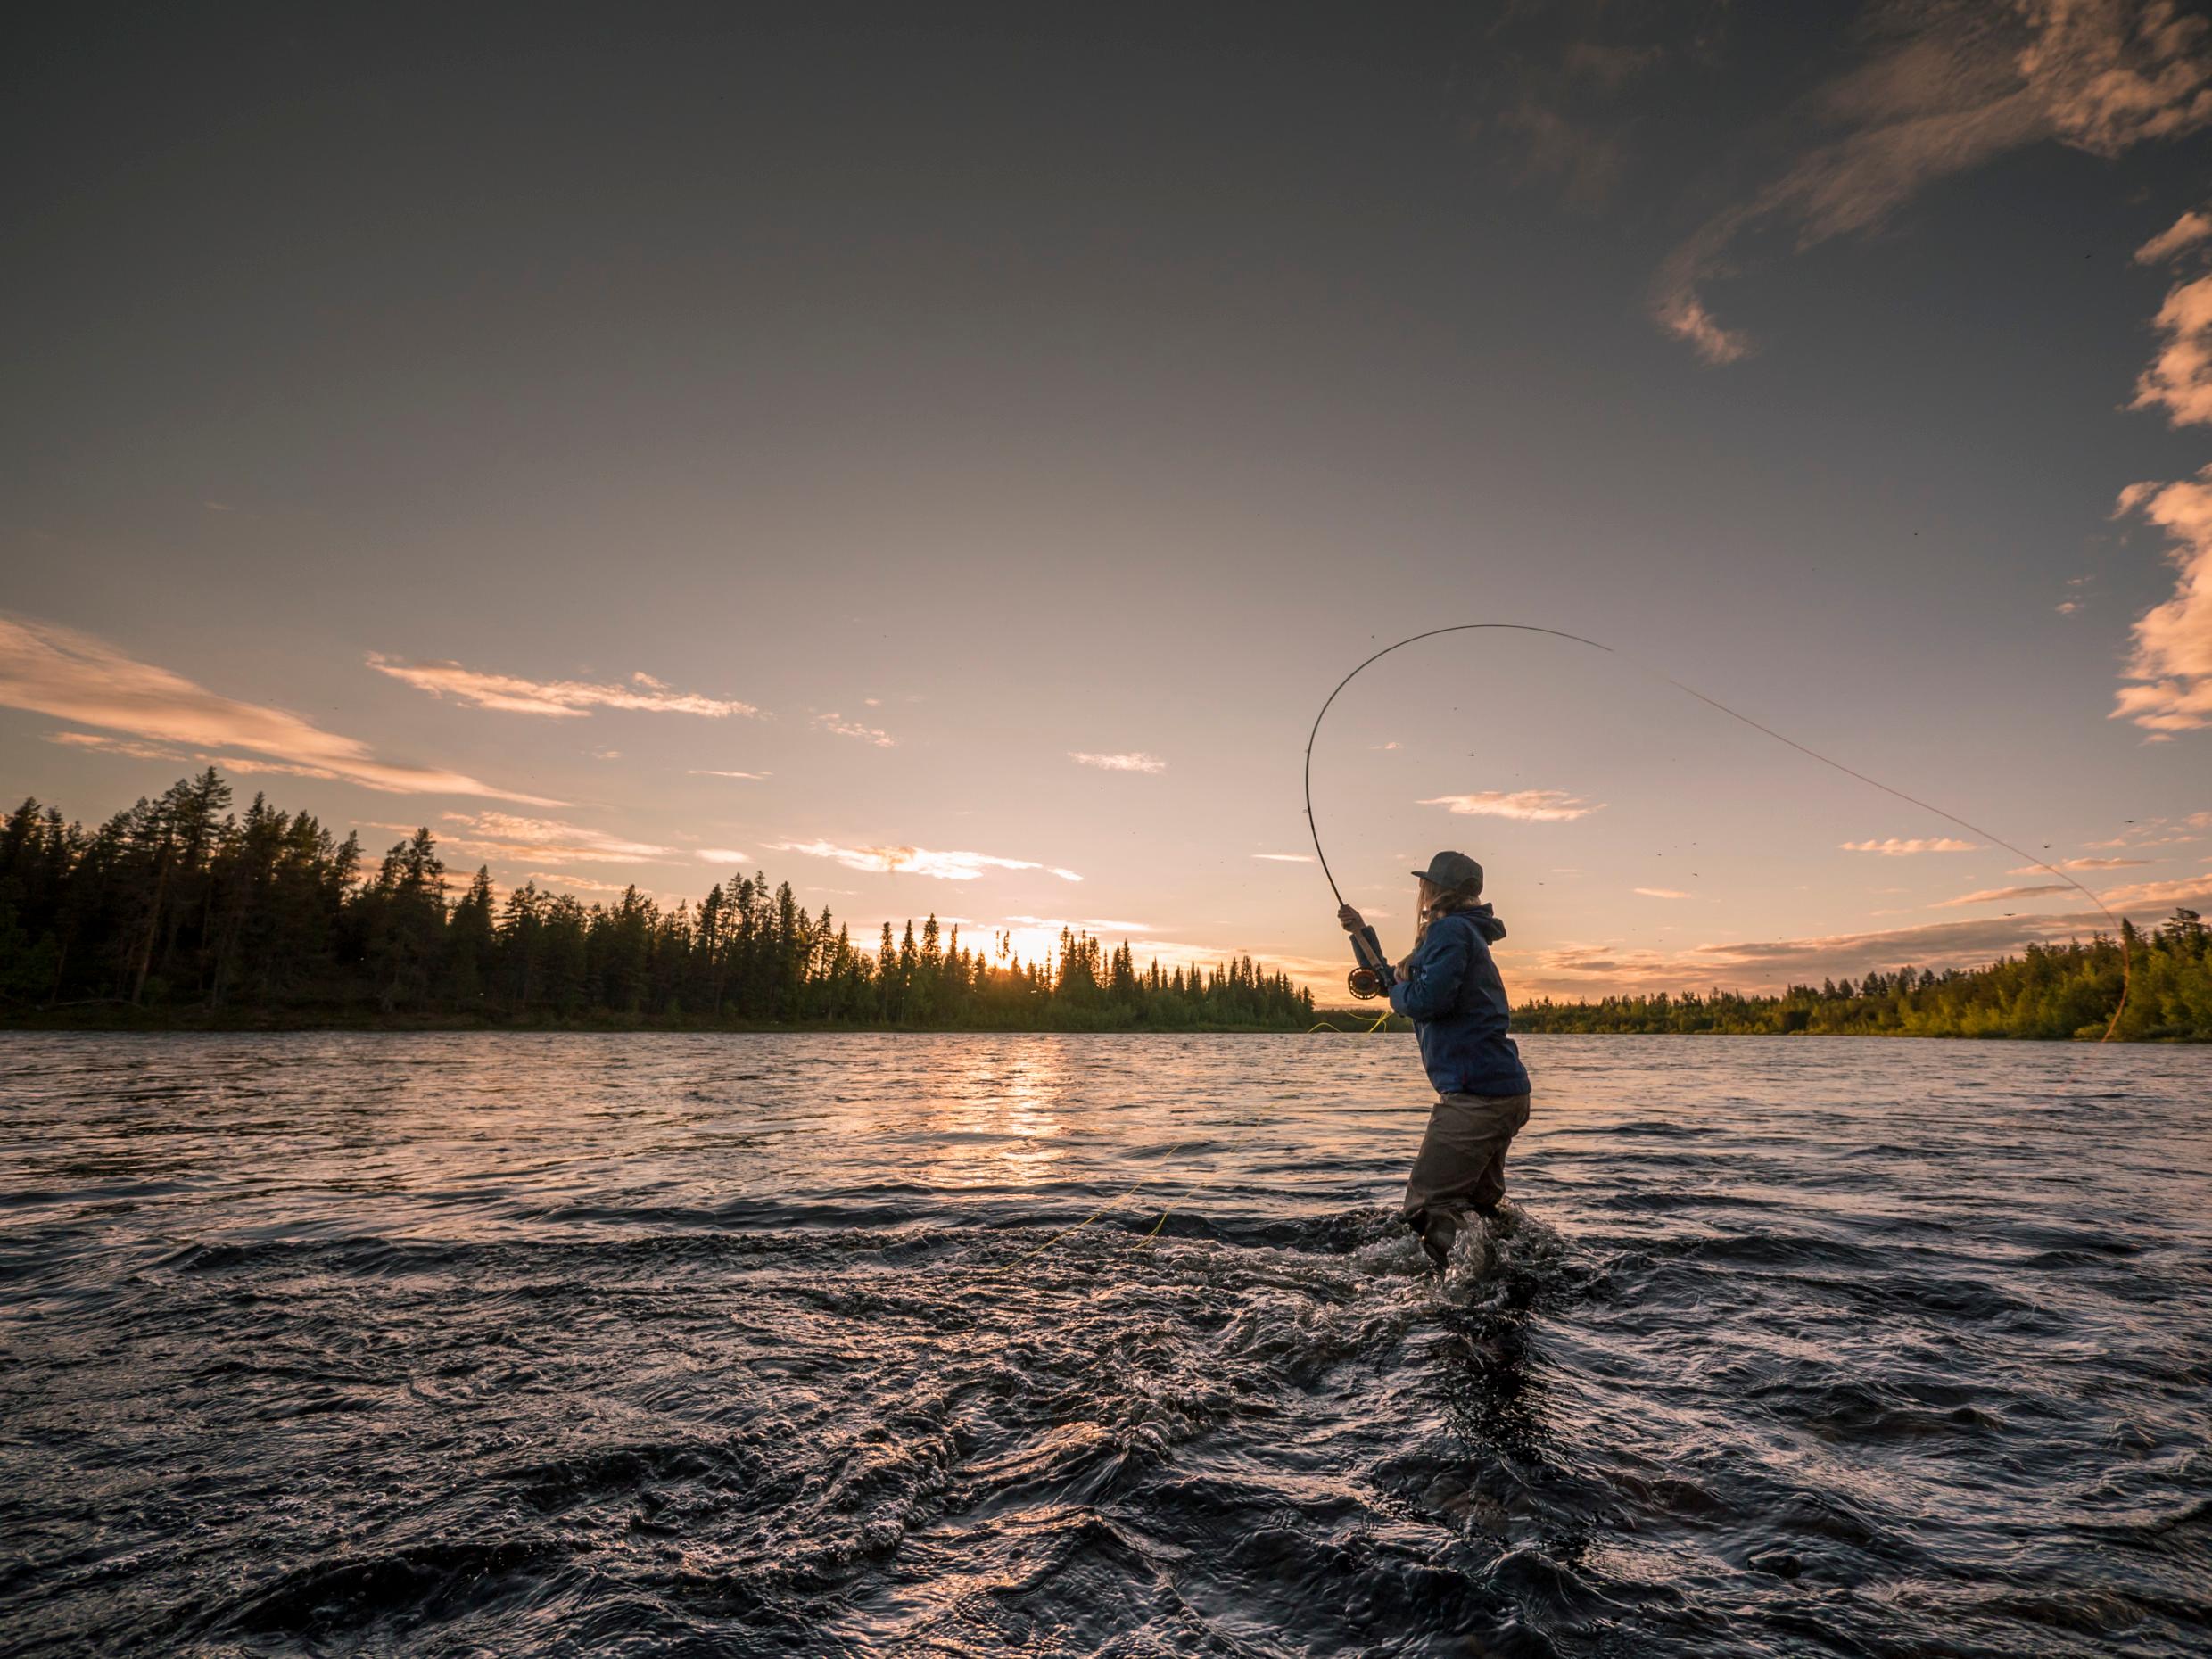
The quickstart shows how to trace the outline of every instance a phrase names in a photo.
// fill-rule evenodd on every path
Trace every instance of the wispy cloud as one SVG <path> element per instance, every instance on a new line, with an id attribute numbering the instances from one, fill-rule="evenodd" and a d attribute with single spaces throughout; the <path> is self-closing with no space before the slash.
<path id="1" fill-rule="evenodd" d="M 855 739 L 877 747 L 894 747 L 896 740 L 884 730 L 856 722 L 846 721 L 839 713 L 832 711 L 814 715 L 814 722 L 833 734 Z"/>
<path id="2" fill-rule="evenodd" d="M 2016 901 L 2043 896 L 2073 893 L 2076 890 L 2064 884 L 2039 884 L 1981 890 L 1936 903 L 1931 908 L 1961 907 L 1978 904 Z"/>
<path id="3" fill-rule="evenodd" d="M 993 870 L 1027 871 L 1040 870 L 1069 882 L 1079 882 L 1084 879 L 1073 871 L 1040 863 L 962 851 L 938 851 L 907 846 L 855 847 L 821 841 L 775 843 L 775 850 L 832 860 L 849 868 L 864 871 L 913 874 L 941 879 L 970 881 Z"/>
<path id="4" fill-rule="evenodd" d="M 1142 752 L 1132 752 L 1110 754 L 1069 751 L 1069 758 L 1084 766 L 1107 771 L 1149 773 L 1164 772 L 1168 763 L 1161 758 Z"/>
<path id="5" fill-rule="evenodd" d="M 1667 900 L 1679 900 L 1689 898 L 1691 895 L 1685 891 L 1665 888 L 1638 887 L 1633 889 L 1634 893 L 1640 896 Z"/>
<path id="6" fill-rule="evenodd" d="M 1058 930 L 1062 928 L 1094 933 L 1149 934 L 1153 931 L 1153 925 L 1146 922 L 1100 918 L 1078 919 L 1047 918 L 1026 915 L 1011 915 L 1002 919 L 1009 925 Z"/>
<path id="7" fill-rule="evenodd" d="M 2212 216 L 2201 211 L 2191 210 L 2183 213 L 2167 229 L 2150 238 L 2136 249 L 2133 257 L 2137 264 L 2152 265 L 2165 262 L 2212 235 Z"/>
<path id="8" fill-rule="evenodd" d="M 767 772 L 756 772 L 709 769 L 689 769 L 689 775 L 716 777 L 735 780 L 764 780 L 773 774 Z"/>
<path id="9" fill-rule="evenodd" d="M 606 882 L 592 879 L 547 871 L 532 871 L 527 878 L 530 881 L 552 884 L 584 891 L 610 894 L 622 894 L 631 884 Z"/>
<path id="10" fill-rule="evenodd" d="M 2155 816 L 2138 821 L 2129 821 L 2116 837 L 2083 844 L 2092 849 L 2144 850 L 2154 847 L 2183 844 L 2200 839 L 2200 832 L 2212 829 L 2212 812 L 2202 812 L 2175 818 Z"/>
<path id="11" fill-rule="evenodd" d="M 135 759 L 185 762 L 198 758 L 188 751 L 96 733 L 62 730 L 46 734 L 46 740 L 56 744 Z"/>
<path id="12" fill-rule="evenodd" d="M 2100 896 L 2106 904 L 2117 908 L 2134 905 L 2183 905 L 2198 908 L 2212 906 L 2212 878 L 2198 877 L 2159 882 L 2150 882 L 2122 886 L 2107 890 Z"/>
<path id="13" fill-rule="evenodd" d="M 747 854 L 739 850 L 724 848 L 700 848 L 696 854 L 700 861 L 716 865 L 738 865 L 751 862 Z"/>
<path id="14" fill-rule="evenodd" d="M 2059 939 L 2109 928 L 2104 918 L 2094 912 L 1931 923 L 1901 929 L 1771 940 L 1708 944 L 1696 947 L 1696 957 L 1739 967 L 1767 965 L 1799 974 L 1892 969 L 1907 964 L 1934 968 L 1976 966 L 2001 954 L 2015 953 L 2031 941 Z"/>
<path id="15" fill-rule="evenodd" d="M 1702 990 L 1715 986 L 1779 991 L 1784 985 L 1910 965 L 1936 970 L 1974 967 L 2040 942 L 2053 943 L 2110 931 L 2110 922 L 2099 912 L 2079 911 L 1929 922 L 1891 930 L 1701 944 L 1681 953 L 1606 944 L 1567 943 L 1549 949 L 1521 952 L 1504 945 L 1498 949 L 1513 995 L 1591 995 L 1617 991 Z M 2146 904 L 2188 903 L 2188 891 L 2173 896 L 2162 887 L 2138 901 Z M 2212 904 L 2212 877 L 2196 890 Z"/>
<path id="16" fill-rule="evenodd" d="M 1880 7 L 1869 12 L 1869 51 L 1859 65 L 1815 94 L 1805 113 L 1829 136 L 1798 153 L 1765 189 L 1708 219 L 1661 267 L 1652 301 L 1655 319 L 1713 365 L 1737 361 L 1752 349 L 1748 336 L 1717 321 L 1704 295 L 1711 284 L 1737 273 L 1740 244 L 1768 223 L 1789 227 L 1799 252 L 1836 237 L 1874 230 L 1925 187 L 2035 141 L 2052 140 L 2108 159 L 2142 141 L 2176 137 L 2212 121 L 2212 56 L 2205 22 L 2164 0 L 2133 5 L 2115 0 L 2012 0 L 2011 4 L 1936 3 Z"/>
<path id="17" fill-rule="evenodd" d="M 542 797 L 502 789 L 459 772 L 383 761 L 363 741 L 327 731 L 288 711 L 226 697 L 167 669 L 136 660 L 106 642 L 75 631 L 17 616 L 0 615 L 0 705 L 41 713 L 145 742 L 182 746 L 198 758 L 236 771 L 280 770 L 311 778 L 348 782 L 386 793 L 464 795 L 535 805 L 557 805 Z"/>
<path id="18" fill-rule="evenodd" d="M 2195 478 L 2168 484 L 2136 483 L 2121 493 L 2115 516 L 2138 514 L 2167 534 L 2168 557 L 2179 573 L 2174 596 L 2149 611 L 2134 624 L 2134 650 L 2123 672 L 2132 682 L 2120 687 L 2111 718 L 2125 718 L 2158 737 L 2212 725 L 2212 466 Z M 2187 418 L 2212 420 L 2212 380 L 2207 380 L 2208 400 L 2201 413 Z M 2208 278 L 2208 300 L 2212 300 L 2212 278 Z"/>
<path id="19" fill-rule="evenodd" d="M 2092 871 L 2143 866 L 2153 861 L 2130 858 L 2087 858 L 2076 857 L 2056 862 L 2056 868 L 2070 871 Z M 2041 865 L 2026 865 L 2010 870 L 2006 873 L 2018 875 L 2032 875 L 2044 872 L 2047 867 Z"/>
<path id="20" fill-rule="evenodd" d="M 445 821 L 458 828 L 448 832 L 452 846 L 475 854 L 560 863 L 624 863 L 661 862 L 681 855 L 678 848 L 632 840 L 566 822 L 518 816 L 497 811 L 477 813 L 447 813 Z"/>
<path id="21" fill-rule="evenodd" d="M 1978 850 L 1977 844 L 1952 838 L 1942 838 L 1902 839 L 1894 837 L 1878 840 L 1873 839 L 1839 844 L 1841 850 L 1879 854 L 1888 856 L 1902 856 L 1927 854 L 1968 853 Z"/>
<path id="22" fill-rule="evenodd" d="M 451 697 L 466 706 L 559 718 L 585 718 L 595 708 L 656 713 L 677 713 L 712 718 L 758 715 L 759 710 L 748 703 L 675 691 L 665 683 L 643 672 L 634 673 L 627 682 L 606 683 L 567 680 L 542 681 L 469 669 L 453 662 L 413 664 L 373 652 L 366 658 L 371 668 L 438 697 Z"/>
<path id="23" fill-rule="evenodd" d="M 1488 791 L 1428 798 L 1417 804 L 1441 805 L 1455 814 L 1495 817 L 1533 821 L 1559 821 L 1575 820 L 1603 808 L 1603 803 L 1592 803 L 1563 791 L 1551 789 L 1530 789 L 1511 792 Z"/>
<path id="24" fill-rule="evenodd" d="M 1250 855 L 1254 859 L 1265 862 L 1274 862 L 1306 864 L 1315 863 L 1313 855 L 1300 854 L 1257 853 Z"/>

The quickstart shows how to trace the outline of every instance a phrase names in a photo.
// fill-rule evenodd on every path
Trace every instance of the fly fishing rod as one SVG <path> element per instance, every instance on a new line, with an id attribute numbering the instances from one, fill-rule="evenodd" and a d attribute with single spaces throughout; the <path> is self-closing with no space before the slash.
<path id="1" fill-rule="evenodd" d="M 1506 623 L 1474 623 L 1428 630 L 1386 646 L 1358 664 L 1340 681 L 1321 706 L 1310 730 L 1304 760 L 1305 808 L 1316 859 L 1341 911 L 1345 903 L 1325 857 L 1314 813 L 1311 782 L 1312 753 L 1323 722 L 1337 697 L 1359 673 L 1382 657 L 1419 641 L 1454 632 L 1492 630 L 1539 634 L 1567 640 L 1622 659 L 1655 679 L 1821 764 L 1965 830 L 2045 872 L 2089 900 L 2113 927 L 2122 948 L 2123 981 L 2120 997 L 2100 1042 L 2113 1041 L 2132 987 L 2132 960 L 2124 924 L 2094 892 L 2066 871 L 1954 813 L 1852 768 L 1601 642 L 1567 631 L 1536 625 Z M 1394 972 L 1371 925 L 1363 925 L 1350 934 L 1356 964 L 1346 982 L 1351 995 L 1365 1001 L 1382 995 L 1391 983 Z"/>

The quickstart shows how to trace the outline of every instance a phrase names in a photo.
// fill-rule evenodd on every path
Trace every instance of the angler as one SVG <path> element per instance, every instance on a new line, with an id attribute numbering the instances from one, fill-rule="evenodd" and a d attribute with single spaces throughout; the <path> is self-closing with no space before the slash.
<path id="1" fill-rule="evenodd" d="M 1508 1032 L 1509 1004 L 1490 947 L 1506 934 L 1490 904 L 1482 901 L 1484 873 L 1475 859 L 1445 850 L 1419 872 L 1414 949 L 1400 963 L 1391 965 L 1358 909 L 1346 903 L 1338 912 L 1360 963 L 1350 980 L 1355 995 L 1388 995 L 1391 1009 L 1414 1019 L 1424 1066 L 1438 1096 L 1407 1184 L 1399 1215 L 1440 1274 L 1469 1211 L 1494 1217 L 1505 1193 L 1504 1165 L 1510 1143 L 1529 1118 L 1531 1083 Z"/>

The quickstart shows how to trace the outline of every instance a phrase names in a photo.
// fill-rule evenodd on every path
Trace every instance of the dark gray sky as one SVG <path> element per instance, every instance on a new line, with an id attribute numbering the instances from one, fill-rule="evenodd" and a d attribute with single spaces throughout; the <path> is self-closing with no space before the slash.
<path id="1" fill-rule="evenodd" d="M 2185 8 L 2059 3 L 2004 5 L 944 10 L 705 8 L 69 11 L 14 26 L 4 57 L 7 397 L 0 406 L 0 760 L 23 792 L 96 818 L 210 756 L 378 847 L 422 821 L 499 879 L 696 895 L 742 854 L 856 925 L 934 910 L 979 929 L 1098 922 L 1176 956 L 1241 946 L 1333 978 L 1341 940 L 1305 843 L 1298 779 L 1307 722 L 1335 679 L 1378 643 L 1443 623 L 1510 619 L 1583 632 L 2051 858 L 2146 918 L 2212 887 L 2211 277 L 2205 276 L 2212 33 Z M 1403 947 L 1405 867 L 1452 843 L 1489 863 L 1521 987 L 1707 984 L 1977 957 L 2073 923 L 2085 902 L 2012 856 L 1733 726 L 1625 664 L 1527 637 L 1463 636 L 1398 655 L 1346 694 L 1316 763 L 1333 863 Z"/>

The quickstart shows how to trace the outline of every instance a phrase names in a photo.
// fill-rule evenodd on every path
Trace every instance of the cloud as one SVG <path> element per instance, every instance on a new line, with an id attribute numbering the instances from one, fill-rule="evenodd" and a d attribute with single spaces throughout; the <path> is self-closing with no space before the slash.
<path id="1" fill-rule="evenodd" d="M 627 890 L 630 884 L 606 882 L 591 879 L 544 871 L 532 871 L 527 878 L 530 881 L 549 883 L 585 891 L 619 895 Z"/>
<path id="2" fill-rule="evenodd" d="M 1707 274 L 1695 268 L 1701 262 L 1693 262 L 1693 268 L 1676 276 L 1668 272 L 1663 292 L 1655 305 L 1655 317 L 1663 329 L 1689 344 L 1703 360 L 1711 365 L 1722 366 L 1740 360 L 1753 352 L 1754 344 L 1746 332 L 1722 327 L 1688 285 L 1695 276 Z"/>
<path id="3" fill-rule="evenodd" d="M 2065 884 L 2041 884 L 1981 890 L 1936 903 L 1932 908 L 1955 907 L 2024 899 L 2035 896 L 2076 892 L 2075 888 Z"/>
<path id="4" fill-rule="evenodd" d="M 2112 925 L 2101 912 L 2079 912 L 1948 920 L 1890 930 L 1762 940 L 1702 944 L 1680 953 L 1572 942 L 1549 950 L 1519 952 L 1503 945 L 1498 950 L 1511 994 L 1577 997 L 1633 990 L 1703 991 L 1713 986 L 1776 991 L 1785 985 L 1911 966 L 1936 970 L 1977 967 L 2001 956 L 2018 955 L 2029 943 L 2054 943 L 2111 932 Z M 2170 898 L 2163 888 L 2146 896 L 2142 903 L 2186 903 L 2186 892 Z M 2212 904 L 2212 878 L 2197 889 Z"/>
<path id="5" fill-rule="evenodd" d="M 183 746 L 198 758 L 240 772 L 280 770 L 308 777 L 343 781 L 385 793 L 465 795 L 535 805 L 558 805 L 541 797 L 501 789 L 459 772 L 381 761 L 365 742 L 326 731 L 291 712 L 226 697 L 164 668 L 138 661 L 91 635 L 18 616 L 0 615 L 0 705 L 41 713 L 149 743 Z"/>
<path id="6" fill-rule="evenodd" d="M 2110 929 L 2102 915 L 2090 912 L 1935 923 L 1887 931 L 1704 945 L 1696 948 L 1695 955 L 1738 966 L 1767 965 L 1800 972 L 1861 971 L 1910 964 L 1934 968 L 1977 966 L 2002 954 L 2016 953 L 2031 941 L 2057 939 Z"/>
<path id="7" fill-rule="evenodd" d="M 2163 882 L 2140 883 L 2110 888 L 2100 896 L 2105 904 L 2116 909 L 2132 905 L 2185 905 L 2200 908 L 2212 904 L 2212 878 L 2197 877 Z"/>
<path id="8" fill-rule="evenodd" d="M 2189 843 L 2200 838 L 2194 832 L 2212 828 L 2212 812 L 2200 812 L 2176 819 L 2155 816 L 2140 821 L 2129 821 L 2117 837 L 2083 844 L 2092 849 L 2124 849 L 2134 850 Z"/>
<path id="9" fill-rule="evenodd" d="M 893 747 L 896 741 L 883 730 L 845 720 L 838 713 L 833 711 L 814 716 L 814 722 L 834 734 L 856 739 L 878 747 Z"/>
<path id="10" fill-rule="evenodd" d="M 478 813 L 446 813 L 445 821 L 460 828 L 449 833 L 453 846 L 476 854 L 556 863 L 658 863 L 681 855 L 678 848 L 631 840 L 563 821 L 522 817 L 497 811 Z"/>
<path id="11" fill-rule="evenodd" d="M 1069 758 L 1082 765 L 1105 771 L 1156 773 L 1165 771 L 1167 763 L 1163 759 L 1141 752 L 1108 754 L 1069 751 Z"/>
<path id="12" fill-rule="evenodd" d="M 740 851 L 723 848 L 702 848 L 697 851 L 697 857 L 702 862 L 721 865 L 737 865 L 751 862 L 747 854 Z"/>
<path id="13" fill-rule="evenodd" d="M 1768 224 L 1789 227 L 1799 252 L 1835 237 L 1875 230 L 1925 187 L 2035 141 L 2052 140 L 2108 159 L 2141 142 L 2180 136 L 2212 121 L 2212 52 L 2206 23 L 2166 0 L 1921 0 L 1872 11 L 1866 58 L 1814 95 L 1805 114 L 1834 136 L 1798 153 L 1779 177 L 1751 197 L 1711 217 L 1663 262 L 1651 295 L 1654 319 L 1714 365 L 1738 360 L 1751 350 L 1747 336 L 1716 321 L 1703 295 L 1709 284 L 1736 274 L 1741 243 Z"/>
<path id="14" fill-rule="evenodd" d="M 2142 866 L 2153 861 L 2127 858 L 2072 858 L 2057 862 L 2057 868 L 2072 871 L 2102 870 Z M 2043 873 L 2048 867 L 2042 865 L 2027 865 L 2008 871 L 2008 874 L 2026 875 Z"/>
<path id="15" fill-rule="evenodd" d="M 1692 896 L 1686 892 L 1673 889 L 1638 887 L 1632 890 L 1639 896 L 1669 900 L 1688 899 Z"/>
<path id="16" fill-rule="evenodd" d="M 63 730 L 46 734 L 46 740 L 58 744 L 141 760 L 188 761 L 198 758 L 186 751 L 95 733 Z"/>
<path id="17" fill-rule="evenodd" d="M 1057 931 L 1062 928 L 1095 934 L 1109 932 L 1128 934 L 1145 934 L 1153 930 L 1151 923 L 1110 919 L 1079 919 L 1049 918 L 1028 915 L 1010 915 L 1002 919 L 1008 925 Z"/>
<path id="18" fill-rule="evenodd" d="M 776 843 L 774 850 L 797 853 L 808 856 L 830 859 L 854 870 L 920 875 L 939 879 L 972 880 L 995 869 L 1020 871 L 1041 870 L 1068 882 L 1079 882 L 1084 879 L 1073 871 L 1034 862 L 962 851 L 935 851 L 909 846 L 852 847 L 820 841 Z"/>
<path id="19" fill-rule="evenodd" d="M 585 718 L 595 706 L 640 712 L 686 714 L 712 718 L 758 714 L 759 709 L 744 702 L 676 692 L 654 677 L 639 672 L 628 683 L 607 684 L 574 681 L 535 681 L 516 676 L 471 670 L 453 662 L 412 664 L 376 652 L 366 658 L 372 669 L 442 698 L 450 697 L 466 706 L 559 718 Z"/>
<path id="20" fill-rule="evenodd" d="M 2212 275 L 2177 285 L 2167 293 L 2153 324 L 2165 339 L 2157 356 L 2138 377 L 2132 409 L 2165 408 L 2172 425 L 2212 423 Z"/>
<path id="21" fill-rule="evenodd" d="M 1424 799 L 1417 804 L 1442 805 L 1455 814 L 1498 817 L 1529 821 L 1560 821 L 1574 820 L 1603 808 L 1603 804 L 1590 803 L 1563 791 L 1548 789 L 1531 789 L 1510 792 L 1489 791 Z"/>
<path id="22" fill-rule="evenodd" d="M 725 779 L 755 780 L 763 780 L 773 774 L 766 772 L 755 772 L 707 769 L 689 769 L 689 775 L 717 777 Z"/>
<path id="23" fill-rule="evenodd" d="M 2167 229 L 2142 243 L 2133 255 L 2134 262 L 2146 265 L 2162 263 L 2212 235 L 2212 215 L 2191 210 L 2184 213 Z"/>
<path id="24" fill-rule="evenodd" d="M 1254 859 L 1267 862 L 1275 862 L 1293 863 L 1311 863 L 1315 862 L 1313 855 L 1299 854 L 1257 853 L 1250 855 Z"/>
<path id="25" fill-rule="evenodd" d="M 1900 839 L 1893 837 L 1879 840 L 1868 840 L 1839 844 L 1839 849 L 1891 856 L 1902 856 L 1935 853 L 1943 854 L 1979 851 L 1977 844 L 1952 838 Z"/>
<path id="26" fill-rule="evenodd" d="M 2191 479 L 2167 484 L 2137 483 L 2120 492 L 2115 516 L 2136 514 L 2166 532 L 2168 557 L 2179 572 L 2174 596 L 2148 611 L 2133 625 L 2134 649 L 2122 673 L 2133 682 L 2118 689 L 2111 718 L 2127 720 L 2159 737 L 2212 725 L 2212 466 Z M 2212 402 L 2204 417 L 2212 419 Z"/>

